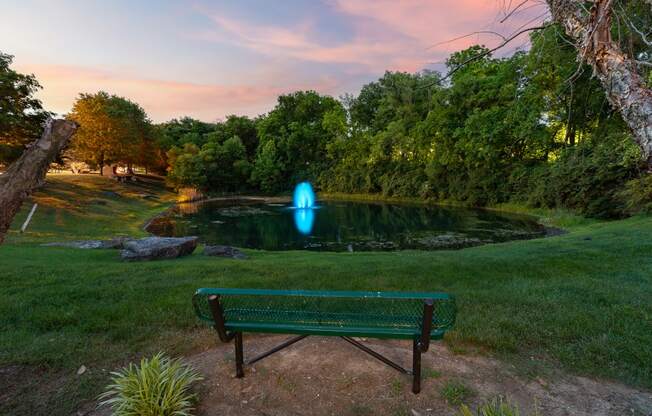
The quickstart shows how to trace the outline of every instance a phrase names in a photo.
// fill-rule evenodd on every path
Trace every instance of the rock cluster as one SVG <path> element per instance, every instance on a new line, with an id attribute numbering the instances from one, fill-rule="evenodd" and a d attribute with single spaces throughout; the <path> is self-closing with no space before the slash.
<path id="1" fill-rule="evenodd" d="M 117 237 L 110 240 L 84 240 L 47 243 L 41 245 L 55 247 L 67 247 L 83 249 L 119 249 L 122 260 L 129 261 L 142 261 L 177 258 L 191 254 L 196 249 L 198 242 L 198 237 L 151 237 L 136 239 L 125 237 Z M 206 245 L 202 254 L 208 256 L 237 259 L 246 259 L 247 255 L 239 249 L 230 246 L 218 245 Z"/>
<path id="2" fill-rule="evenodd" d="M 42 246 L 63 247 L 67 247 L 83 249 L 123 249 L 124 245 L 127 241 L 131 241 L 134 239 L 127 237 L 117 237 L 109 240 L 83 240 L 60 242 L 55 242 L 42 244 Z"/>
<path id="3" fill-rule="evenodd" d="M 216 245 L 207 245 L 204 249 L 204 255 L 210 256 L 223 257 L 237 259 L 243 259 L 247 258 L 246 254 L 236 248 L 230 246 Z"/>
<path id="4" fill-rule="evenodd" d="M 85 240 L 47 243 L 42 246 L 69 247 L 83 249 L 121 249 L 121 258 L 126 261 L 149 260 L 154 260 L 175 258 L 185 256 L 191 254 L 196 248 L 198 241 L 198 237 L 182 237 L 178 238 L 166 237 L 148 237 L 139 239 L 135 239 L 126 237 L 119 237 L 109 240 Z"/>

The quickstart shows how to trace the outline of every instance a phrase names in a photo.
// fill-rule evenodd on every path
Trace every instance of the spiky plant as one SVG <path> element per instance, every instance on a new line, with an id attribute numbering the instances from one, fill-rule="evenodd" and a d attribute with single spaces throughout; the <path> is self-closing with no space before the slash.
<path id="1" fill-rule="evenodd" d="M 168 358 L 160 352 L 150 359 L 143 358 L 138 366 L 132 363 L 128 366 L 116 372 L 112 372 L 112 382 L 104 393 L 100 395 L 100 406 L 111 406 L 114 416 L 191 416 L 192 406 L 196 396 L 190 392 L 191 385 L 202 378 L 194 369 L 178 360 Z"/>

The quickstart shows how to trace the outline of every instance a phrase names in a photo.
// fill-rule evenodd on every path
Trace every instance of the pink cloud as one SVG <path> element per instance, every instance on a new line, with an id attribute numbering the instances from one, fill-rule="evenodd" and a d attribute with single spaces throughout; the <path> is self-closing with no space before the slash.
<path id="1" fill-rule="evenodd" d="M 492 30 L 507 35 L 536 15 L 545 10 L 545 4 L 532 0 L 521 9 L 529 12 L 519 12 L 503 23 L 498 22 L 509 9 L 497 0 L 332 0 L 328 3 L 354 26 L 353 38 L 336 45 L 326 44 L 314 40 L 313 26 L 306 21 L 291 28 L 253 23 L 203 11 L 213 20 L 219 30 L 200 34 L 203 39 L 228 43 L 247 48 L 261 54 L 325 63 L 357 65 L 368 71 L 381 72 L 387 70 L 416 71 L 428 66 L 430 62 L 442 60 L 452 52 L 479 43 L 495 46 L 501 42 L 501 38 L 487 33 L 478 34 L 446 42 L 472 32 Z M 527 39 L 526 34 L 519 40 Z"/>
<path id="2" fill-rule="evenodd" d="M 388 69 L 403 69 L 408 70 L 408 68 L 396 68 L 396 64 L 403 60 L 399 52 L 405 47 L 403 43 L 391 40 L 380 40 L 362 37 L 358 37 L 339 45 L 331 46 L 323 45 L 311 39 L 311 33 L 312 29 L 310 23 L 301 23 L 290 29 L 271 25 L 262 25 L 211 14 L 209 15 L 221 31 L 205 32 L 195 36 L 207 40 L 228 43 L 247 48 L 265 55 L 290 57 L 301 60 L 325 63 L 354 64 L 377 68 L 379 64 Z"/>
<path id="3" fill-rule="evenodd" d="M 380 72 L 388 70 L 416 71 L 427 67 L 429 63 L 443 59 L 453 52 L 478 43 L 494 46 L 500 43 L 500 37 L 485 33 L 445 42 L 471 32 L 485 30 L 492 30 L 508 35 L 529 19 L 545 10 L 545 4 L 533 0 L 520 10 L 531 10 L 527 13 L 517 13 L 505 22 L 498 22 L 508 10 L 496 0 L 330 0 L 331 7 L 353 23 L 354 31 L 353 37 L 336 45 L 325 44 L 314 40 L 312 24 L 303 22 L 293 27 L 283 27 L 250 22 L 230 18 L 220 14 L 204 12 L 213 20 L 219 30 L 206 32 L 200 35 L 203 39 L 234 44 L 262 54 L 285 57 L 314 62 L 358 65 L 369 71 Z"/>
<path id="4" fill-rule="evenodd" d="M 20 72 L 34 73 L 44 88 L 39 93 L 39 97 L 49 110 L 64 114 L 70 110 L 79 93 L 92 93 L 102 90 L 128 98 L 140 104 L 154 121 L 163 121 L 187 115 L 205 120 L 216 120 L 231 114 L 245 114 L 253 116 L 266 112 L 273 107 L 279 95 L 302 89 L 314 89 L 323 93 L 330 93 L 338 87 L 338 82 L 330 78 L 323 78 L 309 85 L 296 84 L 283 86 L 265 85 L 243 85 L 198 84 L 164 80 L 137 78 L 98 69 L 72 66 L 35 64 L 15 65 Z"/>

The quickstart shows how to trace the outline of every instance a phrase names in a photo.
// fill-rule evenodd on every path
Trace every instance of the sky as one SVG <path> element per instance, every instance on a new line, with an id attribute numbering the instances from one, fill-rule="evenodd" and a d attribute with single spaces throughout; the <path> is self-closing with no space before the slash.
<path id="1" fill-rule="evenodd" d="M 155 123 L 186 116 L 208 121 L 220 120 L 231 114 L 254 116 L 271 111 L 279 94 L 308 89 L 337 97 L 344 93 L 357 93 L 363 85 L 380 77 L 386 70 L 415 72 L 425 69 L 445 71 L 442 63 L 450 53 L 478 43 L 492 47 L 502 43 L 501 38 L 491 33 L 479 33 L 459 38 L 477 31 L 494 31 L 506 36 L 545 19 L 546 6 L 533 0 L 522 6 L 505 23 L 500 20 L 521 1 L 499 0 L 227 0 L 214 1 L 188 0 L 57 0 L 0 0 L 0 51 L 15 56 L 13 68 L 21 72 L 34 74 L 44 88 L 37 94 L 48 110 L 61 114 L 68 112 L 79 93 L 92 93 L 102 90 L 128 98 L 140 104 Z M 499 52 L 505 55 L 527 46 L 527 36 L 522 36 Z"/>

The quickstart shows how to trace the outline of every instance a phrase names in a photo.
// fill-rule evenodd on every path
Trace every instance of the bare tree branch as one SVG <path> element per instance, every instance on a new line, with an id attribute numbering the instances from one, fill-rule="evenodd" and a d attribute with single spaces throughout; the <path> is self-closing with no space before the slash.
<path id="1" fill-rule="evenodd" d="M 520 30 L 514 34 L 507 38 L 502 43 L 495 47 L 473 56 L 464 61 L 451 70 L 441 79 L 442 81 L 447 79 L 463 67 L 467 65 L 472 62 L 476 61 L 502 48 L 519 36 L 524 33 L 545 28 L 547 26 L 537 26 Z"/>
<path id="2" fill-rule="evenodd" d="M 507 40 L 505 36 L 497 32 L 493 31 L 484 30 L 482 31 L 476 31 L 454 38 L 444 41 L 436 43 L 428 47 L 427 50 L 431 49 L 437 46 L 449 43 L 469 37 L 480 34 L 491 34 L 500 37 L 503 41 Z"/>
<path id="3" fill-rule="evenodd" d="M 506 15 L 498 22 L 503 23 L 507 20 L 523 6 L 529 2 L 531 0 L 524 0 L 520 3 L 513 9 L 507 13 L 506 14 Z M 511 1 L 510 3 L 510 8 L 511 6 Z"/>

